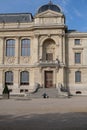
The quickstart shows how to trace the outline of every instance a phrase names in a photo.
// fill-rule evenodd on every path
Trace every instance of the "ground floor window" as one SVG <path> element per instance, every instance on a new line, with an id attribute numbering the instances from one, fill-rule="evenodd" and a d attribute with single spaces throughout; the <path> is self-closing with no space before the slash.
<path id="1" fill-rule="evenodd" d="M 6 72 L 5 73 L 5 84 L 8 85 L 13 85 L 13 72 L 12 71 L 8 71 Z"/>
<path id="2" fill-rule="evenodd" d="M 76 83 L 81 82 L 81 72 L 80 71 L 76 71 L 75 74 L 75 81 Z"/>
<path id="3" fill-rule="evenodd" d="M 20 73 L 20 85 L 29 85 L 29 72 L 25 71 L 24 71 Z"/>

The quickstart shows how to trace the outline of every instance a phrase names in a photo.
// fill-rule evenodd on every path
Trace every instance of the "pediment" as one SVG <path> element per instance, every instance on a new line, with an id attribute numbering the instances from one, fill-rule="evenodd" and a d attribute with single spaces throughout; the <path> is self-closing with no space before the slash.
<path id="1" fill-rule="evenodd" d="M 61 13 L 49 10 L 46 11 L 36 15 L 35 17 L 40 17 L 38 18 L 43 17 L 60 17 L 64 15 Z"/>

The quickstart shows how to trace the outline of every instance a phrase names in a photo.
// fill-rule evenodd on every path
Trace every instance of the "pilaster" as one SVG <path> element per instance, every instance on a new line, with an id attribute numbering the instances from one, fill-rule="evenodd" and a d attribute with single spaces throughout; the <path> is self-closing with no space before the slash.
<path id="1" fill-rule="evenodd" d="M 3 64 L 4 62 L 4 55 L 5 51 L 4 44 L 4 38 L 0 38 L 0 64 Z"/>
<path id="2" fill-rule="evenodd" d="M 21 38 L 17 37 L 16 38 L 15 51 L 16 63 L 17 64 L 19 64 L 19 59 L 20 61 L 19 57 L 20 59 L 20 39 Z"/>

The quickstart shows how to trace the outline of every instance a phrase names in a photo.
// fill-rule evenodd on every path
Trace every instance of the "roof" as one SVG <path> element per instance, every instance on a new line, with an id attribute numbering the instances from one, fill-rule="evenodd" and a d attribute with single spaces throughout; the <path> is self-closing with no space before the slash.
<path id="1" fill-rule="evenodd" d="M 61 11 L 60 7 L 54 4 L 50 1 L 49 3 L 44 5 L 39 8 L 37 13 L 41 13 L 45 11 L 50 10 L 58 12 L 62 12 Z"/>
<path id="2" fill-rule="evenodd" d="M 6 14 L 0 14 L 0 23 L 17 23 L 17 22 L 21 23 L 32 22 L 33 18 L 32 14 L 30 13 L 10 13 Z"/>

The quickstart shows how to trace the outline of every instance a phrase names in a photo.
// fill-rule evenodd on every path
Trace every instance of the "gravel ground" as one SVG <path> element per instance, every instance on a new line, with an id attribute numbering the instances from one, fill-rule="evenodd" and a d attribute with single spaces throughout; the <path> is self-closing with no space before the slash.
<path id="1" fill-rule="evenodd" d="M 39 130 L 87 130 L 87 97 L 74 97 L 70 98 L 50 99 L 30 99 L 19 97 L 15 97 L 17 98 L 12 98 L 8 100 L 2 99 L 0 101 L 0 130 Z"/>

